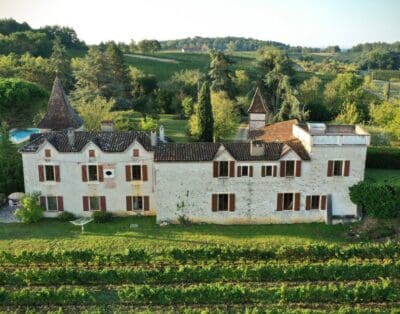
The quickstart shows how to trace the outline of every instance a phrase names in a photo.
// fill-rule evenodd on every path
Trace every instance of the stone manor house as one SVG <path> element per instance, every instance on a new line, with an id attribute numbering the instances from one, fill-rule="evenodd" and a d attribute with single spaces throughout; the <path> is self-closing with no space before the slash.
<path id="1" fill-rule="evenodd" d="M 258 89 L 255 94 L 249 109 L 249 141 L 232 143 L 166 143 L 153 132 L 149 134 L 137 131 L 114 131 L 113 121 L 104 121 L 100 132 L 86 132 L 81 118 L 73 110 L 57 77 L 49 101 L 47 114 L 39 124 L 42 133 L 32 135 L 29 142 L 20 150 L 23 157 L 25 192 L 30 193 L 39 192 L 41 205 L 47 217 L 54 217 L 64 210 L 79 216 L 86 216 L 98 210 L 111 212 L 116 215 L 157 215 L 157 222 L 175 222 L 183 215 L 192 221 L 223 224 L 259 223 L 333 222 L 338 219 L 358 219 L 360 215 L 356 206 L 350 201 L 348 188 L 364 178 L 366 151 L 371 137 L 360 126 L 346 125 L 329 125 L 322 123 L 300 123 L 295 120 L 266 125 L 270 110 Z"/>

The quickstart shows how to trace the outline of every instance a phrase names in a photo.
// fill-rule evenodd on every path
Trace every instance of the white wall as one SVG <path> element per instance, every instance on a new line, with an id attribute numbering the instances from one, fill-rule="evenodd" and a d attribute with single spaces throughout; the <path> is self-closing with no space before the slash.
<path id="1" fill-rule="evenodd" d="M 79 153 L 58 153 L 49 143 L 45 143 L 37 153 L 23 153 L 24 178 L 25 182 L 25 192 L 28 193 L 40 192 L 43 196 L 63 196 L 64 206 L 64 210 L 71 212 L 78 216 L 87 216 L 92 213 L 83 211 L 82 196 L 106 196 L 106 203 L 107 211 L 112 212 L 117 215 L 133 214 L 126 211 L 126 196 L 130 195 L 134 196 L 147 195 L 150 197 L 149 204 L 150 210 L 142 214 L 154 215 L 156 207 L 154 179 L 154 175 L 153 152 L 147 152 L 138 142 L 134 142 L 124 153 L 104 153 L 94 144 L 90 143 Z M 89 163 L 95 163 L 102 164 L 105 169 L 115 169 L 115 176 L 111 179 L 104 178 L 104 182 L 82 182 L 81 165 Z M 148 167 L 148 181 L 143 181 L 126 182 L 125 173 L 125 165 L 131 163 L 146 164 Z M 41 164 L 54 164 L 60 166 L 60 182 L 39 182 L 38 167 Z M 94 149 L 96 152 L 96 158 L 89 158 L 88 149 Z M 45 149 L 50 149 L 52 154 L 51 158 L 46 159 L 44 155 Z M 140 149 L 139 157 L 132 157 L 132 149 Z M 59 213 L 47 212 L 46 216 L 55 216 Z"/>

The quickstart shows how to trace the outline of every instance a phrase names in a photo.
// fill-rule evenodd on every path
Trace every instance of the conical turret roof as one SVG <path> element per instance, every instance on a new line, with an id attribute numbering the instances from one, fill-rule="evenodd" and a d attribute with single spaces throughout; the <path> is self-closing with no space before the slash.
<path id="1" fill-rule="evenodd" d="M 43 119 L 38 123 L 38 128 L 43 129 L 60 130 L 64 130 L 70 128 L 78 129 L 83 125 L 83 121 L 73 109 L 69 103 L 66 95 L 60 80 L 57 76 L 54 81 L 52 90 L 48 105 L 47 111 Z"/>
<path id="2" fill-rule="evenodd" d="M 250 106 L 248 110 L 248 113 L 260 113 L 267 114 L 268 112 L 266 104 L 264 99 L 258 86 L 254 95 Z"/>

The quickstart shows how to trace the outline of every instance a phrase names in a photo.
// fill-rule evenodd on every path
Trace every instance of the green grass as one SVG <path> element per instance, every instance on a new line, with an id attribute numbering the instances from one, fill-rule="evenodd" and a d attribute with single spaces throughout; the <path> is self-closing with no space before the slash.
<path id="1" fill-rule="evenodd" d="M 266 246 L 315 243 L 347 243 L 344 233 L 350 227 L 339 225 L 330 226 L 321 223 L 286 225 L 196 225 L 185 227 L 174 225 L 163 227 L 157 225 L 154 217 L 128 217 L 126 218 L 113 218 L 112 222 L 101 224 L 89 223 L 85 228 L 85 234 L 81 233 L 80 228 L 68 222 L 62 222 L 52 219 L 44 219 L 40 222 L 32 225 L 18 224 L 0 224 L 0 250 L 8 251 L 62 249 L 68 250 L 77 249 L 94 249 L 101 252 L 122 252 L 128 248 L 160 248 L 172 246 L 177 247 L 191 247 L 204 244 L 237 245 L 255 245 Z M 128 227 L 134 222 L 140 226 L 135 230 Z"/>
<path id="2" fill-rule="evenodd" d="M 388 169 L 366 169 L 365 178 L 366 181 L 375 182 L 388 183 L 398 185 L 400 186 L 400 170 Z"/>

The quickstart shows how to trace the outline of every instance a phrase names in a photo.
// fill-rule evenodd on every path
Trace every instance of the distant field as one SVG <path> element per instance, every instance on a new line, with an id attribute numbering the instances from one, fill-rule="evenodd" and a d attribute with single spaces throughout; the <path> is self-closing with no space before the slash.
<path id="1" fill-rule="evenodd" d="M 388 169 L 372 169 L 368 168 L 370 169 L 366 169 L 365 175 L 365 179 L 366 181 L 375 182 L 387 183 L 391 184 L 400 185 L 400 170 Z"/>
<path id="2" fill-rule="evenodd" d="M 384 98 L 384 94 L 383 94 L 385 86 L 389 83 L 386 81 L 378 80 L 374 80 L 373 82 L 374 88 L 373 86 L 372 92 L 376 95 L 381 98 Z M 391 82 L 390 85 L 390 98 L 400 98 L 400 82 Z"/>

